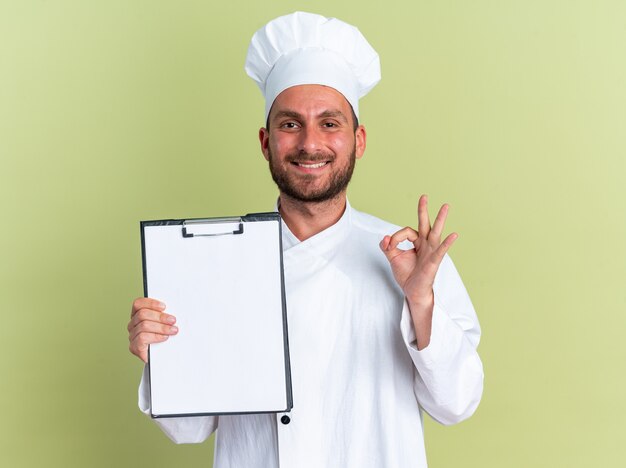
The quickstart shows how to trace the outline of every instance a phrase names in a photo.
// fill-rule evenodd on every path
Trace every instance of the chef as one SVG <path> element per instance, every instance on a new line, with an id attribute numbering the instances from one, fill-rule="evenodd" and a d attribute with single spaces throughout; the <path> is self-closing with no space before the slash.
<path id="1" fill-rule="evenodd" d="M 289 414 L 261 414 L 158 419 L 154 420 L 175 443 L 201 443 L 216 429 L 215 468 L 387 468 L 426 467 L 423 427 L 423 412 L 443 424 L 454 424 L 472 415 L 481 399 L 483 381 L 482 364 L 476 351 L 481 331 L 469 297 L 447 252 L 457 237 L 456 233 L 441 239 L 449 206 L 443 205 L 431 225 L 426 195 L 419 199 L 417 228 L 400 228 L 350 207 L 345 193 L 355 165 L 366 149 L 366 130 L 359 122 L 358 102 L 380 79 L 379 57 L 357 28 L 336 19 L 299 12 L 272 20 L 252 37 L 244 69 L 257 83 L 265 98 L 266 125 L 259 132 L 260 147 L 279 190 L 277 208 L 283 219 L 284 264 L 294 408 Z M 173 315 L 157 299 L 139 298 L 134 301 L 128 327 L 131 352 L 146 362 L 148 345 L 169 339 L 178 332 Z M 139 408 L 149 415 L 149 384 L 145 372 L 139 390 Z M 253 353 L 254 343 L 241 343 Z"/>

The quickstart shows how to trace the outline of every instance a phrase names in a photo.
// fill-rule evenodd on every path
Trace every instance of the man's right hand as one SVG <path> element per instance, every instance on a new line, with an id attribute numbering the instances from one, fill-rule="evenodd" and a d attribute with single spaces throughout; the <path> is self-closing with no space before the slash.
<path id="1" fill-rule="evenodd" d="M 178 334 L 178 329 L 175 325 L 176 319 L 174 316 L 164 313 L 165 308 L 165 304 L 155 299 L 142 297 L 135 299 L 132 305 L 131 318 L 127 328 L 129 333 L 130 351 L 146 363 L 148 360 L 148 347 L 150 344 L 162 342 L 166 340 L 172 335 Z"/>

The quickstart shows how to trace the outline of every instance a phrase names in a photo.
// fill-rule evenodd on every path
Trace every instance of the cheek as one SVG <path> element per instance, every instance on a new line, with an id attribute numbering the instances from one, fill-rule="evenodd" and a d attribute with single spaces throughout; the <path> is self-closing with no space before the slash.
<path id="1" fill-rule="evenodd" d="M 293 143 L 290 138 L 285 137 L 284 135 L 279 138 L 270 138 L 269 144 L 273 155 L 277 157 L 281 157 L 293 150 Z"/>
<path id="2" fill-rule="evenodd" d="M 343 154 L 351 152 L 354 145 L 354 139 L 349 136 L 334 136 L 329 142 L 329 146 L 338 154 Z"/>

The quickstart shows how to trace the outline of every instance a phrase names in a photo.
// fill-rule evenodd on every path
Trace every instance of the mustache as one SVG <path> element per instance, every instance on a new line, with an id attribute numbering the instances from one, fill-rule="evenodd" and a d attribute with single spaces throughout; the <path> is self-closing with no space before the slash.
<path id="1" fill-rule="evenodd" d="M 287 161 L 294 163 L 300 163 L 305 162 L 314 163 L 330 161 L 332 162 L 335 158 L 331 155 L 322 153 L 310 153 L 302 151 L 298 153 L 290 154 L 286 157 Z"/>

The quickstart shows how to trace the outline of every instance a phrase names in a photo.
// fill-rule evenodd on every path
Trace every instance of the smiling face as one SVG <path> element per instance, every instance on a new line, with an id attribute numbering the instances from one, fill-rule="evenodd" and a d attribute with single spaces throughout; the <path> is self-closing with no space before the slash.
<path id="1" fill-rule="evenodd" d="M 355 165 L 355 160 L 361 158 L 365 150 L 366 134 L 363 126 L 354 127 L 352 110 L 350 105 L 341 93 L 329 87 L 318 85 L 301 85 L 286 89 L 274 101 L 268 120 L 268 128 L 262 128 L 259 133 L 262 151 L 269 164 L 272 176 L 282 195 L 301 202 L 323 202 L 344 195 Z"/>

